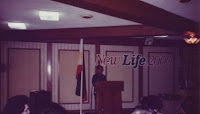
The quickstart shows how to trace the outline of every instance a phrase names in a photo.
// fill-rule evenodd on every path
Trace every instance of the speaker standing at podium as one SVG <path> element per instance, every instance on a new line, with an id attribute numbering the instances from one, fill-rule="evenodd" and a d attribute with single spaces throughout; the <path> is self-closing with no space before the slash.
<path id="1" fill-rule="evenodd" d="M 96 83 L 103 81 L 107 81 L 107 77 L 103 74 L 102 74 L 104 69 L 103 68 L 101 65 L 97 65 L 99 66 L 96 66 L 95 74 L 93 76 L 92 80 L 92 84 L 94 87 L 94 94 L 96 97 L 96 91 L 95 87 Z"/>

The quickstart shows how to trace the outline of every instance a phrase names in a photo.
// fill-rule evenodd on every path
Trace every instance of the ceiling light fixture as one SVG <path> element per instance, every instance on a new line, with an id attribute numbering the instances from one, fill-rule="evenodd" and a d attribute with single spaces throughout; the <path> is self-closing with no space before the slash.
<path id="1" fill-rule="evenodd" d="M 200 39 L 195 37 L 195 33 L 194 32 L 186 31 L 185 33 L 184 31 L 184 36 L 185 38 L 184 39 L 186 43 L 191 44 L 196 44 L 200 42 Z M 188 37 L 189 35 L 189 39 Z"/>
<path id="2" fill-rule="evenodd" d="M 59 12 L 43 11 L 39 11 L 39 14 L 40 20 L 53 21 L 59 21 Z"/>
<path id="3" fill-rule="evenodd" d="M 186 3 L 191 1 L 193 0 L 180 0 L 181 3 Z"/>
<path id="4" fill-rule="evenodd" d="M 85 14 L 84 14 L 80 16 L 83 17 L 81 18 L 88 19 L 93 18 L 93 15 Z"/>
<path id="5" fill-rule="evenodd" d="M 8 22 L 8 26 L 12 29 L 26 29 L 26 27 L 25 23 L 13 22 Z"/>
<path id="6" fill-rule="evenodd" d="M 154 40 L 151 36 L 150 38 L 146 38 L 144 44 L 145 45 L 152 45 L 154 41 Z"/>

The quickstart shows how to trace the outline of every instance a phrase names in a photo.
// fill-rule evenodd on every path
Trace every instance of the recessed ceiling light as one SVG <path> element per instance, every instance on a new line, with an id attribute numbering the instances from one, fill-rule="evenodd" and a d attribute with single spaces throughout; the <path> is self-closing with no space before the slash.
<path id="1" fill-rule="evenodd" d="M 13 29 L 26 29 L 26 27 L 25 23 L 20 23 L 12 22 L 8 22 L 8 26 Z"/>
<path id="2" fill-rule="evenodd" d="M 93 15 L 88 14 L 84 14 L 80 16 L 83 17 L 81 18 L 88 19 L 93 18 Z"/>
<path id="3" fill-rule="evenodd" d="M 43 11 L 39 11 L 39 14 L 40 20 L 53 21 L 59 21 L 59 12 Z"/>
<path id="4" fill-rule="evenodd" d="M 192 1 L 190 0 L 180 0 L 181 3 L 186 3 Z"/>

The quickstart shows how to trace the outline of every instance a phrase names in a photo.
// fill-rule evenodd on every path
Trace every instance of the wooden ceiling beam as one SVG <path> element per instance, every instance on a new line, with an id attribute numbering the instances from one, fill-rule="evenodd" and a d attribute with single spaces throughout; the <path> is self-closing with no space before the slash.
<path id="1" fill-rule="evenodd" d="M 32 41 L 37 40 L 41 41 L 54 40 L 61 40 L 74 39 L 87 38 L 91 39 L 94 38 L 113 37 L 113 40 L 118 37 L 125 37 L 145 36 L 164 35 L 178 35 L 177 33 L 165 30 L 159 28 L 141 25 L 134 25 L 132 26 L 122 26 L 104 27 L 100 27 L 80 28 L 74 28 L 58 29 L 30 30 L 4 30 L 0 32 L 1 38 L 1 40 L 13 40 Z"/>
<path id="2" fill-rule="evenodd" d="M 153 26 L 169 30 L 172 30 L 181 33 L 188 30 L 196 32 L 198 29 L 198 23 L 185 18 L 169 12 L 162 9 L 146 3 L 139 0 L 53 0 L 55 1 L 71 5 L 90 10 L 109 15 L 117 17 L 136 22 L 151 26 Z"/>

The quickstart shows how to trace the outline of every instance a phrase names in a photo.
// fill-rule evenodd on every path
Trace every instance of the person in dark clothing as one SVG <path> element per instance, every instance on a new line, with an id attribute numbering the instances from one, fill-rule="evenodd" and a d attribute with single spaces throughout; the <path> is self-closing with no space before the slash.
<path id="1" fill-rule="evenodd" d="M 130 114 L 154 114 L 151 110 L 144 106 L 140 105 L 135 107 L 133 112 Z"/>
<path id="2" fill-rule="evenodd" d="M 29 98 L 27 96 L 23 95 L 18 95 L 13 97 L 9 99 L 8 99 L 7 103 L 4 108 L 3 113 L 4 114 L 28 114 L 30 113 L 28 104 Z"/>
<path id="3" fill-rule="evenodd" d="M 43 108 L 40 113 L 41 114 L 71 114 L 61 106 L 59 104 L 52 102 L 50 102 L 50 103 L 43 107 Z"/>
<path id="4" fill-rule="evenodd" d="M 155 113 L 159 113 L 160 112 L 162 107 L 163 107 L 163 105 L 162 101 L 160 97 L 155 95 L 148 95 L 150 96 L 145 96 L 141 99 L 139 103 L 143 106 L 144 106 L 150 109 Z"/>
<path id="5" fill-rule="evenodd" d="M 96 83 L 104 81 L 107 81 L 107 77 L 103 74 L 103 70 L 104 70 L 102 66 L 101 65 L 97 65 L 99 66 L 96 66 L 95 74 L 93 76 L 92 80 L 92 84 L 94 87 L 94 95 L 96 95 L 96 91 L 95 87 Z"/>

